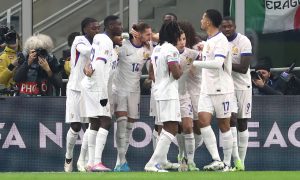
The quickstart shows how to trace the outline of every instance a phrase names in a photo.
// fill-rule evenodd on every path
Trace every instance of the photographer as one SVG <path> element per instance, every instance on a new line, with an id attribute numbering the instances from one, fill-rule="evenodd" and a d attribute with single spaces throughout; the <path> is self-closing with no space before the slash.
<path id="1" fill-rule="evenodd" d="M 276 90 L 277 89 L 276 86 L 277 86 L 276 81 L 271 75 L 270 68 L 271 68 L 270 65 L 266 64 L 258 64 L 255 68 L 255 72 L 251 72 L 251 76 L 253 84 L 253 88 L 252 89 L 253 95 L 282 95 L 284 94 L 280 91 Z"/>
<path id="2" fill-rule="evenodd" d="M 19 52 L 21 50 L 19 41 L 20 42 L 16 32 L 14 30 L 10 30 L 5 26 L 0 26 L 0 44 L 4 46 L 4 50 L 0 55 L 0 84 L 4 85 L 7 90 L 13 89 L 15 83 L 13 81 L 13 75 L 15 72 L 16 67 L 23 63 L 24 59 L 22 55 L 21 57 Z"/>
<path id="3" fill-rule="evenodd" d="M 27 96 L 48 96 L 55 95 L 53 87 L 57 89 L 62 88 L 62 80 L 59 74 L 59 65 L 56 58 L 50 53 L 53 47 L 53 43 L 50 37 L 46 35 L 40 34 L 38 35 L 32 36 L 26 40 L 24 49 L 26 54 L 25 62 L 17 69 L 15 74 L 14 79 L 18 84 L 20 92 L 20 95 Z"/>

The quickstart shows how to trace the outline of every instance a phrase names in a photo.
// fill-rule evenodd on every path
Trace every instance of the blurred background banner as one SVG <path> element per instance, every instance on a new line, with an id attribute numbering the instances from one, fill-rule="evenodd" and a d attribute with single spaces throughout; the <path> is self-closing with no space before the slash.
<path id="1" fill-rule="evenodd" d="M 65 138 L 69 126 L 64 123 L 65 109 L 65 97 L 36 97 L 34 98 L 26 97 L 4 98 L 0 100 L 1 104 L 0 109 L 0 171 L 63 171 L 65 148 Z M 300 166 L 300 160 L 299 156 L 300 148 L 300 96 L 253 96 L 253 109 L 251 122 L 249 122 L 249 133 L 250 131 L 249 147 L 246 159 L 246 170 L 297 170 Z M 128 152 L 128 157 L 127 159 L 132 170 L 137 171 L 142 171 L 145 164 L 149 159 L 153 151 L 151 139 L 154 122 L 152 117 L 148 117 L 149 109 L 149 96 L 142 96 L 141 101 L 141 118 L 139 122 L 135 123 L 135 127 Z M 115 167 L 116 153 L 116 149 L 114 143 L 114 138 L 115 126 L 111 128 L 103 155 L 103 162 L 110 168 Z M 212 160 L 203 144 L 195 153 L 195 161 L 198 167 L 201 168 Z M 79 153 L 83 131 L 81 131 L 74 153 L 74 168 L 76 168 L 76 164 Z M 172 143 L 168 157 L 174 163 L 177 158 L 177 147 Z M 219 133 L 216 128 L 216 123 L 215 119 L 213 125 L 219 143 Z M 222 158 L 222 150 L 220 147 L 219 151 Z"/>
<path id="2" fill-rule="evenodd" d="M 245 14 L 245 21 L 246 29 L 253 29 L 257 31 L 257 32 L 268 33 L 280 32 L 289 30 L 300 29 L 300 2 L 292 0 L 291 1 L 283 0 L 275 0 L 277 1 L 269 0 L 253 0 L 249 1 L 245 1 L 246 5 Z M 235 14 L 235 0 L 231 0 L 231 15 Z"/>

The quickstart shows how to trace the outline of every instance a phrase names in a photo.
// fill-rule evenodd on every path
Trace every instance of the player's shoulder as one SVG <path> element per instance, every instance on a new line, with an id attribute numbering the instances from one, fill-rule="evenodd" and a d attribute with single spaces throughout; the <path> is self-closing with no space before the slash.
<path id="1" fill-rule="evenodd" d="M 80 36 L 76 36 L 74 40 L 74 42 L 76 42 L 87 41 L 86 37 L 82 35 L 78 35 Z"/>
<path id="2" fill-rule="evenodd" d="M 207 39 L 207 43 L 209 44 L 213 43 L 214 44 L 228 44 L 228 41 L 226 37 L 222 32 L 218 32 L 217 34 Z"/>
<path id="3" fill-rule="evenodd" d="M 124 39 L 126 40 L 123 40 L 122 46 L 119 48 L 123 49 L 126 49 L 133 46 L 132 45 L 132 44 L 129 39 Z"/>
<path id="4" fill-rule="evenodd" d="M 247 36 L 243 35 L 239 33 L 238 32 L 236 40 L 234 44 L 237 46 L 238 46 L 242 48 L 251 48 L 252 46 L 250 41 Z"/>
<path id="5" fill-rule="evenodd" d="M 173 45 L 170 43 L 166 42 L 161 46 L 164 50 L 169 51 L 174 51 L 178 52 L 177 48 Z"/>
<path id="6" fill-rule="evenodd" d="M 80 36 L 76 36 L 73 42 L 73 44 L 77 45 L 77 44 L 81 43 L 85 44 L 89 44 L 89 42 L 85 36 L 81 35 Z"/>
<path id="7" fill-rule="evenodd" d="M 221 32 L 219 32 L 216 36 L 215 40 L 217 41 L 221 41 L 219 40 L 226 42 L 228 42 L 228 40 L 226 36 Z"/>
<path id="8" fill-rule="evenodd" d="M 93 43 L 94 44 L 98 45 L 100 44 L 104 45 L 103 44 L 111 45 L 112 47 L 113 43 L 112 41 L 106 34 L 102 33 L 104 34 L 97 34 L 94 36 Z"/>
<path id="9" fill-rule="evenodd" d="M 237 35 L 237 39 L 238 37 L 239 41 L 244 42 L 250 42 L 249 38 L 246 36 L 242 34 L 238 33 Z"/>

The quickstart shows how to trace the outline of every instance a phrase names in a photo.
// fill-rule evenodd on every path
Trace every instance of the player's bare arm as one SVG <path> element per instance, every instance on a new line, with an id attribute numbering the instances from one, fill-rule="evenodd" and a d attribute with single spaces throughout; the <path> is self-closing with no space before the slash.
<path id="1" fill-rule="evenodd" d="M 180 65 L 180 64 L 173 62 L 175 63 L 169 63 L 168 66 L 170 70 L 170 72 L 171 72 L 174 79 L 178 80 L 183 73 L 182 69 Z"/>
<path id="2" fill-rule="evenodd" d="M 238 64 L 233 63 L 232 66 L 232 70 L 239 73 L 246 74 L 248 70 L 252 57 L 253 56 L 241 56 L 241 62 L 242 63 Z"/>

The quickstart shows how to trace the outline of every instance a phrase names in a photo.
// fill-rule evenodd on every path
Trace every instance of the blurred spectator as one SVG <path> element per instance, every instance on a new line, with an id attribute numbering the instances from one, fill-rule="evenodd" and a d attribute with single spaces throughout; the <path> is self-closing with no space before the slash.
<path id="1" fill-rule="evenodd" d="M 283 93 L 278 90 L 276 90 L 277 88 L 277 84 L 276 83 L 277 79 L 273 78 L 270 71 L 271 66 L 270 63 L 266 62 L 256 65 L 255 70 L 255 72 L 251 72 L 251 76 L 253 84 L 253 88 L 252 89 L 253 95 L 282 95 Z M 266 57 L 265 59 L 269 60 L 270 59 Z"/>
<path id="2" fill-rule="evenodd" d="M 15 73 L 16 67 L 23 63 L 24 59 L 24 58 L 21 53 L 18 53 L 21 49 L 19 37 L 15 31 L 14 30 L 10 30 L 6 29 L 8 30 L 3 35 L 3 41 L 2 45 L 4 45 L 4 50 L 0 55 L 0 84 L 2 84 L 5 88 L 7 93 L 8 92 L 13 92 L 14 88 L 13 75 Z"/>
<path id="3" fill-rule="evenodd" d="M 25 44 L 24 49 L 26 55 L 24 63 L 18 67 L 14 76 L 14 79 L 18 85 L 20 91 L 20 95 L 27 96 L 48 96 L 55 95 L 54 86 L 56 90 L 62 87 L 62 80 L 59 74 L 59 65 L 57 59 L 50 53 L 53 48 L 53 43 L 51 38 L 46 35 L 41 34 L 32 36 L 26 40 Z"/>
<path id="4" fill-rule="evenodd" d="M 70 63 L 71 51 L 70 49 L 75 38 L 77 36 L 81 35 L 80 32 L 74 32 L 70 34 L 69 34 L 67 39 L 68 43 L 68 49 L 62 51 L 62 56 L 59 61 L 61 69 L 62 75 L 62 79 L 68 79 L 68 76 L 69 78 L 71 68 Z M 66 83 L 64 83 L 61 90 L 61 96 L 66 96 Z"/>

